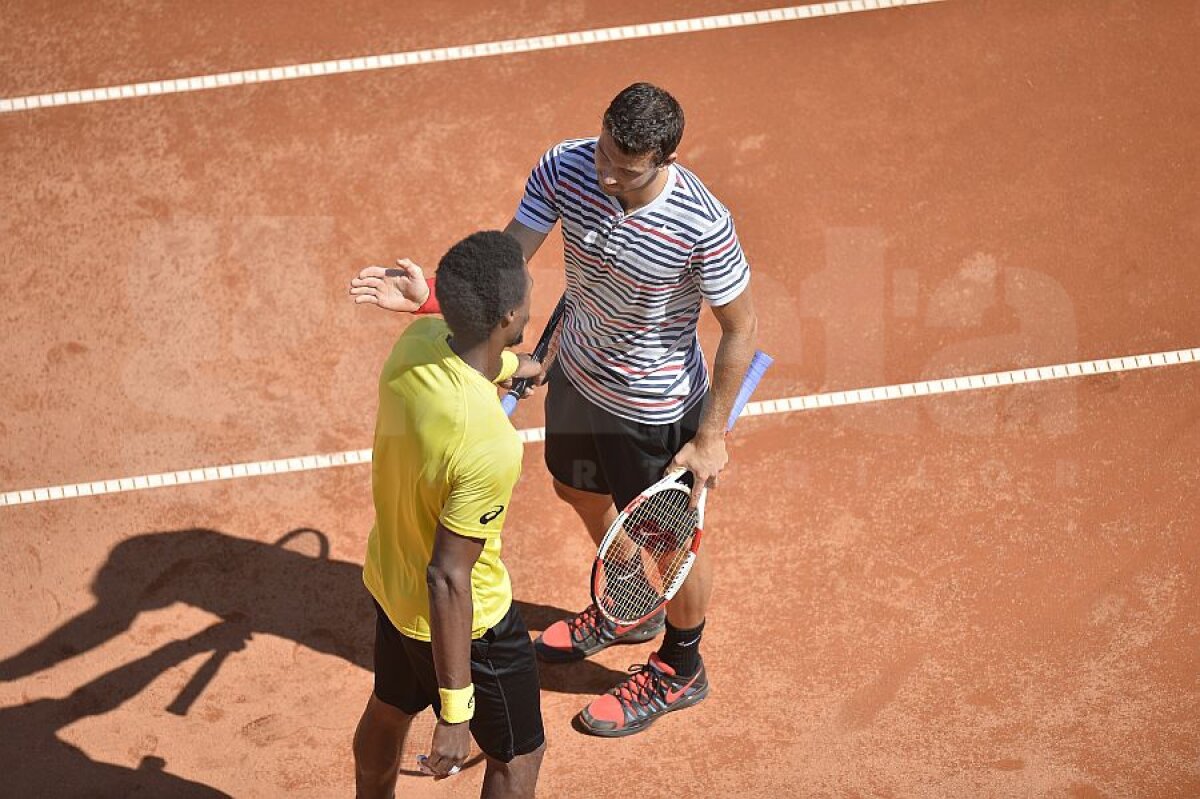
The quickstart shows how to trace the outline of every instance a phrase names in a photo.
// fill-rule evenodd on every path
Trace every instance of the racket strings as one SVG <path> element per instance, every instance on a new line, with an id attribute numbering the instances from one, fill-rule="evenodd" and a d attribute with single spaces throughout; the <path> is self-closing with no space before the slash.
<path id="1" fill-rule="evenodd" d="M 621 534 L 611 543 L 602 559 L 604 579 L 603 593 L 607 611 L 614 617 L 633 620 L 643 617 L 659 605 L 687 560 L 697 521 L 697 512 L 691 508 L 689 491 L 673 489 L 657 493 L 647 498 L 623 520 Z"/>

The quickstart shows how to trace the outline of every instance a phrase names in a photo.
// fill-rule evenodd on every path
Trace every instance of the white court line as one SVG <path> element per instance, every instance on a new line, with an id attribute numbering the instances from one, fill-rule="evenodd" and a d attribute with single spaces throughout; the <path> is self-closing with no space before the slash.
<path id="1" fill-rule="evenodd" d="M 757 416 L 951 393 L 1023 384 L 1200 362 L 1200 347 L 1157 353 L 1064 364 L 819 394 L 749 403 L 742 416 Z M 372 454 L 369 449 L 198 468 L 157 474 L 6 492 L 0 495 L 0 506 L 10 506 L 155 488 L 370 463 Z M 545 428 L 531 428 L 518 431 L 522 441 L 527 444 L 545 440 Z"/>
<path id="2" fill-rule="evenodd" d="M 843 0 L 813 4 L 580 31 L 481 43 L 246 70 L 78 90 L 72 90 L 0 99 L 0 114 L 62 106 L 120 100 L 158 95 L 211 90 L 228 87 L 394 68 L 630 40 L 833 16 L 939 2 L 945 0 Z"/>

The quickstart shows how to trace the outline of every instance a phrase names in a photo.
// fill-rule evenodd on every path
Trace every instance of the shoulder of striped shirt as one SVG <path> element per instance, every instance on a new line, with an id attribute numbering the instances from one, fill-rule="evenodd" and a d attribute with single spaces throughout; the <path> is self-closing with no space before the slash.
<path id="1" fill-rule="evenodd" d="M 682 194 L 690 200 L 690 204 L 695 205 L 695 213 L 712 221 L 714 225 L 731 216 L 730 211 L 704 184 L 694 173 L 680 164 L 676 164 L 677 187 L 682 189 Z"/>
<path id="2" fill-rule="evenodd" d="M 592 136 L 579 136 L 572 139 L 564 139 L 556 145 L 556 148 L 564 150 L 577 150 L 596 143 L 596 137 Z"/>
<path id="3" fill-rule="evenodd" d="M 591 158 L 590 151 L 597 140 L 595 137 L 573 138 L 564 140 L 551 147 L 549 153 L 560 156 L 571 154 L 583 155 L 580 150 L 589 150 L 588 158 Z"/>
<path id="4" fill-rule="evenodd" d="M 548 179 L 552 184 L 557 184 L 560 179 L 560 168 L 565 165 L 569 167 L 576 167 L 575 161 L 590 163 L 594 160 L 590 150 L 583 149 L 596 142 L 596 138 L 574 138 L 560 141 L 549 148 L 541 157 L 532 171 L 531 177 L 540 175 L 544 180 Z"/>

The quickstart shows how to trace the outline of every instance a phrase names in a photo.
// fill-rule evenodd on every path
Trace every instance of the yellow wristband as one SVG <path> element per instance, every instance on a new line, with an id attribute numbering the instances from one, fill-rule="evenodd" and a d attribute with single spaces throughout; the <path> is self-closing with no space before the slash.
<path id="1" fill-rule="evenodd" d="M 453 724 L 468 721 L 473 717 L 475 704 L 474 699 L 474 684 L 458 689 L 439 688 L 441 707 L 440 717 L 444 722 Z"/>

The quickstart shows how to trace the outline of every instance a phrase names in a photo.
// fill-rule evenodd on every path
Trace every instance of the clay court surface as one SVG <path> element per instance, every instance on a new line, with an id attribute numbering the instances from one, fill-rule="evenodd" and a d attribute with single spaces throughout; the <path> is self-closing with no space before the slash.
<path id="1" fill-rule="evenodd" d="M 1189 0 L 951 2 L 364 72 L 0 114 L 0 361 L 0 490 L 9 491 L 370 447 L 377 370 L 407 319 L 349 303 L 345 286 L 360 266 L 407 256 L 429 267 L 466 232 L 507 223 L 532 163 L 556 140 L 597 132 L 602 107 L 623 86 L 644 78 L 671 89 L 689 114 L 681 157 L 732 210 L 753 268 L 762 347 L 777 358 L 756 400 L 1200 347 L 1200 151 L 1200 7 Z M 710 500 L 707 544 L 717 556 L 717 590 L 702 649 L 714 689 L 708 700 L 624 741 L 589 738 L 572 728 L 571 717 L 653 647 L 611 648 L 585 664 L 542 667 L 548 750 L 539 796 L 854 797 L 1196 797 L 1200 791 L 1200 363 L 745 419 L 731 442 L 731 465 Z M 359 575 L 372 513 L 366 464 L 0 507 L 0 794 L 16 797 L 328 797 L 353 795 L 351 735 L 371 687 L 372 612 Z M 736 2 L 576 3 L 534 5 L 344 3 L 340 15 L 308 1 L 249 12 L 241 5 L 8 3 L 0 36 L 0 98 L 760 9 Z M 505 559 L 531 630 L 583 607 L 591 552 L 584 532 L 555 497 L 533 442 L 505 536 Z M 534 261 L 536 333 L 563 285 L 557 233 Z M 441 783 L 402 776 L 397 796 L 474 797 L 483 767 Z M 542 425 L 540 396 L 517 410 L 518 429 Z M 717 331 L 709 318 L 702 339 L 711 358 Z"/>

